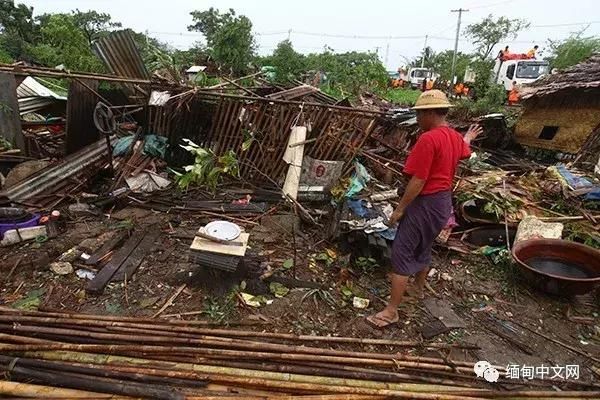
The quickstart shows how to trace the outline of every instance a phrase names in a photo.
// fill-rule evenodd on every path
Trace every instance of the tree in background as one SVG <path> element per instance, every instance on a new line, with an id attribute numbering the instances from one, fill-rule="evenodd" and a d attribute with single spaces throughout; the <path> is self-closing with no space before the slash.
<path id="1" fill-rule="evenodd" d="M 477 52 L 481 59 L 485 59 L 490 57 L 492 51 L 497 44 L 507 39 L 511 40 L 515 39 L 520 31 L 529 27 L 530 24 L 526 21 L 521 19 L 511 19 L 504 17 L 495 18 L 491 14 L 480 22 L 468 25 L 465 31 L 466 36 L 472 39 Z"/>
<path id="2" fill-rule="evenodd" d="M 437 53 L 430 49 L 423 65 L 427 68 L 431 68 L 436 73 L 440 75 L 440 79 L 451 81 L 451 74 L 453 54 L 453 50 L 447 50 Z M 456 75 L 459 81 L 462 81 L 467 68 L 471 62 L 473 56 L 458 51 L 456 62 Z M 421 67 L 422 55 L 411 64 L 416 67 Z"/>
<path id="3" fill-rule="evenodd" d="M 84 71 L 99 72 L 104 70 L 103 65 L 93 52 L 85 32 L 79 27 L 74 14 L 46 14 L 38 17 L 40 35 L 39 39 L 32 43 L 26 44 L 26 53 L 34 60 L 38 63 L 51 67 L 62 65 L 69 69 Z"/>
<path id="4" fill-rule="evenodd" d="M 583 37 L 583 32 L 579 32 L 564 40 L 558 41 L 549 40 L 550 56 L 546 58 L 550 63 L 551 67 L 561 70 L 581 62 L 588 58 L 595 53 L 600 52 L 600 37 Z"/>
<path id="5" fill-rule="evenodd" d="M 275 80 L 280 83 L 284 83 L 289 82 L 294 79 L 299 79 L 307 70 L 307 61 L 306 56 L 295 51 L 290 40 L 284 40 L 278 44 L 272 55 L 264 57 L 258 58 L 257 61 L 261 66 L 271 66 L 275 68 Z"/>
<path id="6" fill-rule="evenodd" d="M 428 46 L 420 52 L 422 53 L 410 63 L 412 67 L 421 67 L 422 64 L 426 68 L 434 68 L 434 61 L 436 54 L 434 50 L 429 46 Z"/>
<path id="7" fill-rule="evenodd" d="M 388 74 L 386 69 L 379 59 L 376 53 L 354 52 L 335 54 L 330 49 L 318 54 L 309 54 L 307 57 L 307 69 L 315 71 L 323 71 L 328 78 L 323 86 L 324 90 L 333 95 L 339 97 L 345 97 L 349 95 L 357 95 L 362 91 L 366 89 L 371 90 L 381 89 L 387 87 Z"/>
<path id="8" fill-rule="evenodd" d="M 225 13 L 221 13 L 217 10 L 211 7 L 208 11 L 192 11 L 193 25 L 188 26 L 188 31 L 197 31 L 203 33 L 206 39 L 208 50 L 210 55 L 222 68 L 230 70 L 231 74 L 236 75 L 241 75 L 247 72 L 250 63 L 253 59 L 255 48 L 255 42 L 252 33 L 252 22 L 244 15 L 237 16 L 234 10 L 232 9 Z"/>
<path id="9" fill-rule="evenodd" d="M 14 1 L 10 0 L 0 0 L 0 56 L 5 59 L 19 60 L 24 58 L 24 48 L 27 43 L 32 43 L 38 36 L 39 30 L 33 17 L 33 8 L 29 7 L 24 4 L 15 5 Z"/>
<path id="10" fill-rule="evenodd" d="M 112 21 L 110 14 L 97 12 L 92 10 L 83 12 L 78 9 L 72 12 L 74 22 L 84 33 L 87 38 L 90 45 L 91 45 L 93 41 L 107 34 L 113 29 L 122 27 L 122 23 Z"/>

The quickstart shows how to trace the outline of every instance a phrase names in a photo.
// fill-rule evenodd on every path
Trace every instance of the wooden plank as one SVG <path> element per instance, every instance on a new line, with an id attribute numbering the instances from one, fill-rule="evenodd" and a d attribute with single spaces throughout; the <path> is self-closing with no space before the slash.
<path id="1" fill-rule="evenodd" d="M 21 128 L 19 108 L 16 89 L 17 85 L 14 75 L 6 73 L 0 73 L 0 136 L 4 137 L 9 142 L 15 147 L 25 152 L 26 148 L 24 139 Z"/>
<path id="2" fill-rule="evenodd" d="M 128 282 L 136 271 L 147 254 L 148 255 L 153 247 L 155 242 L 160 235 L 160 231 L 151 231 L 153 232 L 147 233 L 132 253 L 123 263 L 119 269 L 115 273 L 111 281 L 124 281 L 126 276 Z"/>
<path id="3" fill-rule="evenodd" d="M 438 335 L 451 331 L 452 329 L 445 326 L 441 321 L 436 319 L 437 320 L 433 320 L 429 323 L 420 328 L 420 331 L 424 339 L 430 339 Z"/>
<path id="4" fill-rule="evenodd" d="M 423 302 L 428 311 L 437 319 L 443 323 L 446 327 L 450 329 L 457 328 L 464 328 L 465 324 L 463 320 L 455 314 L 451 307 L 450 303 L 444 300 L 440 300 L 433 298 L 427 298 Z"/>
<path id="5" fill-rule="evenodd" d="M 97 264 L 99 260 L 106 256 L 112 250 L 125 240 L 129 233 L 125 231 L 121 231 L 116 233 L 113 237 L 103 244 L 85 263 L 87 265 L 93 265 Z"/>
<path id="6" fill-rule="evenodd" d="M 115 273 L 138 245 L 144 236 L 144 232 L 134 232 L 134 233 L 123 246 L 123 247 L 116 252 L 111 259 L 98 273 L 95 278 L 88 283 L 86 290 L 93 293 L 101 293 L 104 288 L 113 277 Z"/>

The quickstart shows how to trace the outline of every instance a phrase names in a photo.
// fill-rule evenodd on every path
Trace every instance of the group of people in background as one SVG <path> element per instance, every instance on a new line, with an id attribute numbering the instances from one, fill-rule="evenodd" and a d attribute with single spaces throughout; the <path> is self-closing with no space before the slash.
<path id="1" fill-rule="evenodd" d="M 526 53 L 514 54 L 510 52 L 509 46 L 506 46 L 504 49 L 500 50 L 497 56 L 498 59 L 503 60 L 509 59 L 513 57 L 515 58 L 530 59 L 536 59 L 537 52 L 540 46 L 536 45 Z"/>

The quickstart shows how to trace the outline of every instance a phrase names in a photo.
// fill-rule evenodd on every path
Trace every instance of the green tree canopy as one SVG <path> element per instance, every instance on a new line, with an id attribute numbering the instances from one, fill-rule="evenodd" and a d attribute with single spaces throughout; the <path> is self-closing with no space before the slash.
<path id="1" fill-rule="evenodd" d="M 489 57 L 494 47 L 502 41 L 508 39 L 515 39 L 520 31 L 529 27 L 530 24 L 526 21 L 521 19 L 510 19 L 506 17 L 495 18 L 490 14 L 480 22 L 468 25 L 465 31 L 466 36 L 472 39 L 480 58 L 485 59 Z"/>
<path id="2" fill-rule="evenodd" d="M 276 73 L 276 81 L 283 83 L 290 81 L 292 79 L 298 79 L 301 75 L 307 71 L 307 61 L 306 56 L 295 51 L 290 40 L 284 40 L 278 44 L 272 55 L 260 58 L 256 61 L 262 66 L 274 66 Z"/>
<path id="3" fill-rule="evenodd" d="M 27 44 L 27 53 L 37 62 L 52 67 L 59 65 L 63 65 L 67 68 L 75 70 L 88 71 L 103 71 L 103 66 L 101 62 L 92 51 L 87 37 L 84 31 L 77 25 L 75 16 L 72 14 L 47 14 L 39 17 L 40 25 L 40 39 L 33 44 Z"/>
<path id="4" fill-rule="evenodd" d="M 242 15 L 238 16 L 233 9 L 229 9 L 229 12 L 221 13 L 216 9 L 211 7 L 208 11 L 192 11 L 193 24 L 188 26 L 188 30 L 201 32 L 205 36 L 208 47 L 209 54 L 222 68 L 227 69 L 234 75 L 240 75 L 246 73 L 250 63 L 253 59 L 255 48 L 255 42 L 252 33 L 252 23 L 247 17 Z"/>
<path id="5" fill-rule="evenodd" d="M 451 80 L 451 74 L 453 54 L 454 54 L 453 50 L 445 50 L 436 54 L 431 48 L 426 55 L 423 65 L 427 68 L 431 68 L 435 73 L 440 74 L 440 78 L 444 80 Z M 463 78 L 467 68 L 470 64 L 474 56 L 466 53 L 458 52 L 456 62 L 456 75 L 460 82 Z M 420 67 L 423 56 L 420 56 L 411 64 L 416 67 Z"/>
<path id="6" fill-rule="evenodd" d="M 600 52 L 600 37 L 596 36 L 592 37 L 583 37 L 582 32 L 573 35 L 566 39 L 561 41 L 555 41 L 549 40 L 550 56 L 547 58 L 550 63 L 552 68 L 564 69 L 583 61 L 595 53 Z"/>
<path id="7" fill-rule="evenodd" d="M 99 13 L 93 10 L 83 12 L 77 9 L 72 12 L 74 22 L 85 34 L 90 45 L 95 40 L 104 35 L 114 28 L 122 27 L 122 23 L 112 21 L 110 14 L 104 13 Z"/>
<path id="8" fill-rule="evenodd" d="M 23 58 L 26 43 L 31 43 L 38 37 L 39 30 L 33 17 L 33 8 L 29 7 L 24 4 L 15 5 L 14 0 L 0 0 L 0 52 L 3 58 L 19 59 Z"/>
<path id="9" fill-rule="evenodd" d="M 318 54 L 311 54 L 307 56 L 307 68 L 311 70 L 324 72 L 327 77 L 325 88 L 333 94 L 345 96 L 350 95 L 356 95 L 366 88 L 373 89 L 385 87 L 388 80 L 388 74 L 386 69 L 379 59 L 376 53 L 353 52 L 341 53 L 337 54 L 329 50 Z"/>

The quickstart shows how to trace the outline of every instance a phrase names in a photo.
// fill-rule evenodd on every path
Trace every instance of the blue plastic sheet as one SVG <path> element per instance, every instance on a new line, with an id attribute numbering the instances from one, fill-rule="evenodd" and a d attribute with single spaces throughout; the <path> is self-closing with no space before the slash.
<path id="1" fill-rule="evenodd" d="M 113 157 L 122 157 L 127 155 L 130 151 L 132 147 L 132 144 L 135 138 L 135 135 L 129 135 L 118 139 L 116 143 L 112 153 Z"/>
<path id="2" fill-rule="evenodd" d="M 593 183 L 585 177 L 576 176 L 567 169 L 565 165 L 561 164 L 557 164 L 556 168 L 558 172 L 565 180 L 569 186 L 576 190 L 581 189 L 590 188 L 589 192 L 585 194 L 584 199 L 590 201 L 596 201 L 600 200 L 600 186 L 598 186 Z"/>
<path id="3" fill-rule="evenodd" d="M 167 137 L 150 134 L 145 136 L 144 141 L 143 154 L 154 157 L 159 157 L 164 159 L 167 147 Z"/>
<path id="4" fill-rule="evenodd" d="M 143 150 L 143 154 L 147 156 L 165 158 L 166 150 L 168 145 L 166 137 L 151 134 L 144 136 Z M 113 150 L 113 157 L 121 157 L 125 156 L 131 152 L 133 142 L 137 136 L 134 135 L 131 135 L 118 139 Z"/>
<path id="5" fill-rule="evenodd" d="M 567 182 L 569 186 L 575 190 L 590 187 L 594 185 L 587 178 L 578 176 L 575 175 L 568 170 L 565 165 L 559 163 L 556 167 L 559 173 Z"/>
<path id="6" fill-rule="evenodd" d="M 362 164 L 355 160 L 354 167 L 355 165 L 355 171 L 351 179 L 351 182 L 347 191 L 345 195 L 348 198 L 352 198 L 362 191 L 366 187 L 367 183 L 372 179 L 366 168 Z"/>
<path id="7" fill-rule="evenodd" d="M 378 235 L 389 241 L 393 241 L 395 238 L 397 231 L 397 227 L 393 227 L 395 228 L 390 228 L 385 231 L 381 232 L 378 232 Z"/>

